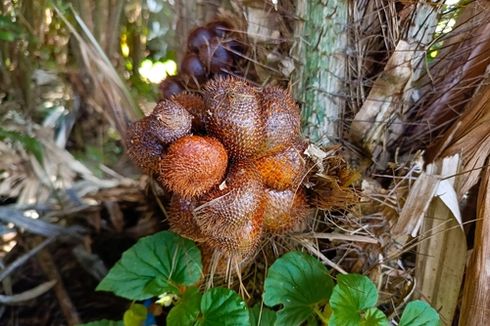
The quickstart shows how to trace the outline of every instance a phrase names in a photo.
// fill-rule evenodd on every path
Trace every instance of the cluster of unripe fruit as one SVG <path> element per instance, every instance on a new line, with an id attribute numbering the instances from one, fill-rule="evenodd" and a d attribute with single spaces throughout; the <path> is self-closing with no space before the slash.
<path id="1" fill-rule="evenodd" d="M 160 84 L 160 91 L 163 98 L 169 98 L 174 95 L 181 92 L 185 89 L 199 89 L 204 82 L 219 75 L 238 74 L 234 68 L 242 58 L 245 50 L 245 43 L 241 41 L 241 35 L 237 33 L 235 27 L 229 22 L 225 20 L 216 20 L 205 25 L 194 29 L 189 35 L 187 42 L 187 48 L 180 66 L 179 74 L 166 79 Z"/>
<path id="2" fill-rule="evenodd" d="M 302 154 L 305 146 L 300 136 L 300 114 L 298 106 L 287 92 L 277 87 L 258 88 L 243 80 L 232 77 L 218 77 L 204 84 L 202 95 L 185 92 L 159 102 L 151 114 L 136 122 L 130 127 L 127 134 L 128 154 L 133 161 L 146 172 L 154 176 L 161 186 L 173 193 L 169 210 L 169 222 L 172 230 L 199 243 L 204 247 L 242 258 L 250 257 L 256 250 L 263 234 L 282 234 L 302 229 L 310 212 L 305 190 L 301 183 L 305 170 L 305 162 Z"/>

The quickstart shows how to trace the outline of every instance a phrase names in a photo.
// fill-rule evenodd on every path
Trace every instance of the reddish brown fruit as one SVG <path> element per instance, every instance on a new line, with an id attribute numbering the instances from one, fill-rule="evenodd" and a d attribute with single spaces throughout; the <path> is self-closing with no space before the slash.
<path id="1" fill-rule="evenodd" d="M 205 106 L 204 101 L 201 96 L 194 93 L 185 92 L 172 97 L 172 100 L 181 105 L 193 116 L 192 125 L 192 129 L 196 131 L 204 131 L 205 126 L 206 110 Z"/>
<path id="2" fill-rule="evenodd" d="M 163 99 L 168 99 L 175 95 L 180 93 L 184 91 L 185 90 L 180 81 L 179 77 L 175 76 L 170 76 L 165 79 L 160 83 L 159 88 L 162 100 Z"/>
<path id="3" fill-rule="evenodd" d="M 170 190 L 184 198 L 191 198 L 206 193 L 214 186 L 220 183 L 224 177 L 227 168 L 228 158 L 226 151 L 222 144 L 217 140 L 211 137 L 191 136 L 185 136 L 172 143 L 169 147 L 166 153 L 159 163 L 159 181 Z"/>
<path id="4" fill-rule="evenodd" d="M 264 136 L 263 121 L 257 99 L 257 90 L 246 82 L 236 78 L 228 77 L 214 79 L 206 84 L 204 95 L 205 103 L 209 111 L 209 115 L 207 121 L 207 131 L 221 140 L 229 152 L 231 158 L 237 160 L 254 157 L 262 152 L 264 144 Z"/>
<path id="5" fill-rule="evenodd" d="M 240 232 L 232 234 L 226 233 L 224 232 L 220 234 L 209 238 L 207 242 L 209 244 L 214 248 L 222 252 L 226 256 L 234 256 L 240 259 L 239 261 L 247 258 L 254 254 L 259 245 L 263 229 L 262 223 L 257 219 L 249 219 L 241 226 Z"/>
<path id="6" fill-rule="evenodd" d="M 294 188 L 298 186 L 305 172 L 305 162 L 300 153 L 294 146 L 292 146 L 281 152 L 258 159 L 255 163 L 265 185 L 276 190 L 284 190 L 288 188 Z"/>
<path id="7" fill-rule="evenodd" d="M 211 40 L 209 45 L 201 47 L 199 50 L 199 58 L 204 64 L 208 71 L 214 73 L 218 73 L 224 70 L 229 70 L 233 63 L 233 57 L 231 53 L 226 50 L 219 38 L 215 37 L 211 39 Z"/>
<path id="8" fill-rule="evenodd" d="M 289 189 L 282 191 L 278 191 L 271 189 L 266 189 L 265 194 L 266 192 L 266 207 L 264 215 L 264 231 L 275 234 L 282 234 L 292 232 L 298 232 L 305 229 L 307 218 L 311 215 L 311 211 L 308 207 L 308 204 L 306 194 L 303 188 L 301 186 L 296 193 Z"/>
<path id="9" fill-rule="evenodd" d="M 173 195 L 170 204 L 168 211 L 168 220 L 171 230 L 177 233 L 182 236 L 190 239 L 197 242 L 202 242 L 206 240 L 206 238 L 202 233 L 199 228 L 194 219 L 193 212 L 196 206 L 194 200 L 190 200 L 184 199 L 177 195 Z"/>
<path id="10" fill-rule="evenodd" d="M 190 50 L 197 53 L 200 47 L 207 45 L 210 41 L 213 36 L 214 36 L 213 32 L 212 32 L 205 27 L 198 27 L 193 30 L 189 35 L 188 40 L 188 46 L 189 50 Z"/>
<path id="11" fill-rule="evenodd" d="M 300 134 L 300 111 L 294 100 L 287 91 L 276 87 L 267 87 L 262 90 L 260 101 L 260 105 L 263 110 L 265 129 L 265 140 L 266 148 L 267 152 L 280 150 L 294 143 L 296 139 Z"/>
<path id="12" fill-rule="evenodd" d="M 217 21 L 210 22 L 206 24 L 206 28 L 216 36 L 223 38 L 231 33 L 235 29 L 233 25 L 230 23 L 226 21 L 221 20 L 217 20 Z"/>
<path id="13" fill-rule="evenodd" d="M 158 162 L 164 151 L 164 145 L 151 132 L 149 116 L 144 118 L 135 122 L 129 127 L 126 135 L 127 153 L 130 159 L 140 168 L 146 173 L 151 174 L 157 171 Z"/>
<path id="14" fill-rule="evenodd" d="M 253 230 L 253 234 L 257 233 L 261 227 L 257 226 L 262 224 L 264 206 L 263 208 L 264 188 L 256 171 L 251 167 L 235 165 L 223 184 L 221 184 L 219 189 L 215 189 L 204 197 L 200 206 L 196 208 L 195 213 L 196 221 L 203 233 L 207 235 L 211 238 L 233 238 L 237 237 L 237 241 L 241 241 L 242 233 L 251 228 L 248 232 Z"/>
<path id="15" fill-rule="evenodd" d="M 198 84 L 202 82 L 206 79 L 207 73 L 206 69 L 204 65 L 200 60 L 198 55 L 194 53 L 187 53 L 182 62 L 181 67 L 181 73 L 189 79 L 188 82 L 193 82 Z"/>
<path id="16" fill-rule="evenodd" d="M 150 116 L 148 116 L 149 122 L 148 127 L 153 135 L 163 144 L 168 144 L 185 135 L 190 134 L 192 123 L 192 115 L 181 105 L 171 100 L 163 100 L 157 104 Z"/>

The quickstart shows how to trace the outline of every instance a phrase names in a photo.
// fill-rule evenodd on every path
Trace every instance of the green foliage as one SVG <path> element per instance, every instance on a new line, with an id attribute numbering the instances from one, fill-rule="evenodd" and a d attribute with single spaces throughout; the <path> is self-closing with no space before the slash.
<path id="1" fill-rule="evenodd" d="M 171 232 L 164 231 L 142 239 L 123 254 L 122 258 L 110 271 L 98 286 L 98 290 L 111 291 L 120 296 L 134 300 L 141 300 L 153 297 L 158 297 L 157 303 L 167 306 L 174 304 L 167 315 L 166 324 L 170 326 L 200 326 L 235 325 L 239 326 L 302 325 L 314 326 L 319 324 L 333 326 L 382 326 L 389 325 L 389 321 L 383 312 L 376 307 L 378 296 L 374 283 L 365 276 L 356 274 L 338 275 L 336 285 L 325 266 L 312 256 L 299 252 L 289 252 L 280 258 L 270 267 L 265 280 L 263 299 L 266 307 L 258 304 L 249 309 L 241 297 L 232 290 L 224 288 L 211 288 L 203 293 L 199 291 L 198 285 L 201 279 L 202 264 L 199 250 L 194 243 Z M 436 311 L 423 301 L 415 301 L 407 305 L 398 325 L 405 326 L 432 326 L 439 325 L 439 317 Z M 133 303 L 130 308 L 124 315 L 124 326 L 137 326 L 142 325 L 149 312 L 142 304 Z M 118 324 L 103 324 L 111 321 L 100 321 L 100 324 L 89 325 L 120 325 Z"/>
<path id="2" fill-rule="evenodd" d="M 201 256 L 198 248 L 189 240 L 167 231 L 159 233 L 140 239 L 134 246 L 124 253 L 121 259 L 110 271 L 98 286 L 96 290 L 113 292 L 119 296 L 133 300 L 141 300 L 157 296 L 165 292 L 180 294 L 182 287 L 191 286 L 197 283 L 201 276 L 202 272 Z"/>
<path id="3" fill-rule="evenodd" d="M 333 312 L 333 318 L 331 324 L 338 325 L 358 325 L 366 318 L 362 316 L 367 309 L 375 307 L 378 299 L 377 289 L 370 279 L 365 276 L 354 274 L 349 274 L 347 275 L 339 275 L 337 279 L 338 284 L 335 287 L 330 298 L 329 302 Z"/>
<path id="4" fill-rule="evenodd" d="M 0 141 L 7 139 L 20 143 L 26 151 L 34 155 L 34 156 L 41 165 L 43 161 L 43 148 L 40 142 L 36 139 L 32 137 L 22 133 L 15 131 L 6 130 L 0 127 Z"/>
<path id="5" fill-rule="evenodd" d="M 201 315 L 197 321 L 197 325 L 207 326 L 220 325 L 232 325 L 239 326 L 241 325 L 246 326 L 250 325 L 248 309 L 245 302 L 232 290 L 224 288 L 212 288 L 204 293 L 201 302 Z"/>
<path id="6" fill-rule="evenodd" d="M 200 313 L 200 307 L 202 296 L 198 289 L 194 287 L 191 287 L 184 293 L 182 297 L 177 303 L 174 308 L 170 311 L 166 319 L 169 326 L 173 325 L 192 326 L 197 319 Z"/>
<path id="7" fill-rule="evenodd" d="M 277 316 L 276 312 L 266 307 L 261 307 L 260 304 L 256 304 L 253 308 L 249 309 L 250 315 L 250 325 L 253 326 L 265 326 L 274 325 L 275 322 L 277 318 Z"/>
<path id="8" fill-rule="evenodd" d="M 2 41 L 11 42 L 16 40 L 21 39 L 24 33 L 21 27 L 15 22 L 10 19 L 12 18 L 2 15 L 0 15 L 0 41 Z"/>
<path id="9" fill-rule="evenodd" d="M 334 286 L 332 279 L 324 265 L 314 258 L 303 253 L 297 252 L 291 252 L 286 254 L 275 262 L 270 268 L 268 272 L 264 287 L 264 303 L 271 307 L 282 304 L 283 308 L 278 311 L 277 323 L 283 325 L 299 325 L 316 312 L 314 311 L 317 306 L 326 304 Z"/>
<path id="10" fill-rule="evenodd" d="M 138 326 L 142 325 L 145 320 L 147 316 L 147 310 L 144 305 L 140 304 L 133 303 L 130 307 L 124 314 L 123 318 L 124 324 L 124 326 Z"/>
<path id="11" fill-rule="evenodd" d="M 406 307 L 403 313 L 400 321 L 399 326 L 414 326 L 418 325 L 429 326 L 436 326 L 440 324 L 440 318 L 436 310 L 432 308 L 429 304 L 420 300 L 416 300 L 409 303 Z"/>

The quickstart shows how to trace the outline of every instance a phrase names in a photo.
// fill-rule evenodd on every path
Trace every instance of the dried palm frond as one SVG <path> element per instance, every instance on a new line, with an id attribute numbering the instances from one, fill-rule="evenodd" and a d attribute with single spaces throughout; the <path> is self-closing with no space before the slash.
<path id="1" fill-rule="evenodd" d="M 475 248 L 473 249 L 466 273 L 466 280 L 464 286 L 462 307 L 461 308 L 461 316 L 459 321 L 459 325 L 477 325 L 484 324 L 490 319 L 490 290 L 489 286 L 490 282 L 489 275 L 490 237 L 490 169 L 488 166 L 482 175 L 482 181 L 480 185 L 478 201 L 477 223 L 475 239 Z"/>
<path id="2" fill-rule="evenodd" d="M 132 121 L 141 116 L 141 111 L 136 105 L 127 87 L 98 43 L 88 27 L 76 12 L 72 9 L 71 11 L 81 31 L 80 33 L 75 26 L 69 21 L 56 5 L 52 5 L 77 41 L 83 61 L 85 65 L 85 69 L 94 84 L 94 93 L 95 101 L 102 109 L 121 135 L 125 135 L 128 124 Z"/>

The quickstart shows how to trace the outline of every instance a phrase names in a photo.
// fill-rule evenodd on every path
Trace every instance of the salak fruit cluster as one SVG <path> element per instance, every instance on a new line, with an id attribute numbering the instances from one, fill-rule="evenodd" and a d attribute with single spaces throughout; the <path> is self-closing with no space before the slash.
<path id="1" fill-rule="evenodd" d="M 133 161 L 146 172 L 154 176 L 161 186 L 172 193 L 169 211 L 169 222 L 172 230 L 199 243 L 205 248 L 216 250 L 228 256 L 247 258 L 255 253 L 261 238 L 266 234 L 282 234 L 302 229 L 309 214 L 307 195 L 301 183 L 305 174 L 304 145 L 300 136 L 300 114 L 298 106 L 287 92 L 277 87 L 258 88 L 243 80 L 231 77 L 219 77 L 204 84 L 202 96 L 194 93 L 181 93 L 158 103 L 152 113 L 132 125 L 127 133 L 128 154 Z"/>

